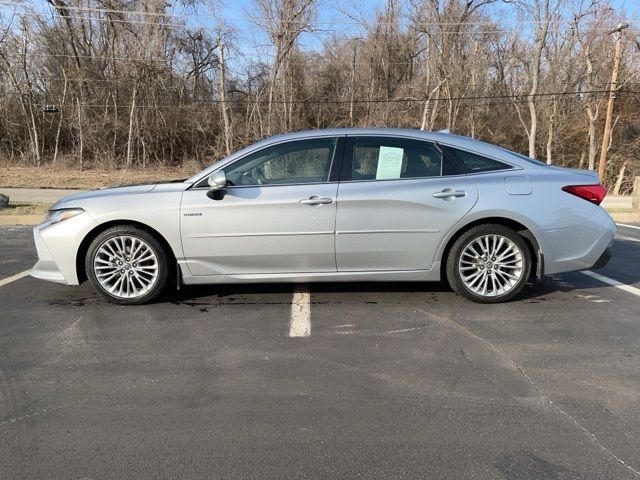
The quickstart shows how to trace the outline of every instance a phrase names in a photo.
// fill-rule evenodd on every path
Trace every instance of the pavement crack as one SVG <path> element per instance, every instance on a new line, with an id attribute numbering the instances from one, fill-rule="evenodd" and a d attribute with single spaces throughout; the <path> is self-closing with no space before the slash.
<path id="1" fill-rule="evenodd" d="M 488 340 L 476 334 L 454 321 L 440 317 L 426 310 L 417 307 L 417 309 L 428 317 L 433 321 L 445 326 L 452 328 L 485 344 L 498 355 L 509 363 L 524 377 L 537 393 L 555 411 L 567 419 L 586 435 L 591 438 L 594 444 L 602 451 L 628 470 L 640 478 L 640 471 L 629 464 L 600 442 L 596 435 L 583 425 L 573 416 L 555 403 L 533 379 L 522 366 Z"/>

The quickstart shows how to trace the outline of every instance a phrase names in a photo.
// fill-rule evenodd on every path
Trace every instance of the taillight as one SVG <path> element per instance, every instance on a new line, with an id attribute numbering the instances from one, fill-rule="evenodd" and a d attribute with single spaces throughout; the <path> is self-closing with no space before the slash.
<path id="1" fill-rule="evenodd" d="M 573 195 L 577 196 L 594 204 L 599 205 L 602 201 L 606 195 L 607 190 L 604 186 L 599 184 L 593 185 L 571 185 L 562 187 L 562 190 Z"/>

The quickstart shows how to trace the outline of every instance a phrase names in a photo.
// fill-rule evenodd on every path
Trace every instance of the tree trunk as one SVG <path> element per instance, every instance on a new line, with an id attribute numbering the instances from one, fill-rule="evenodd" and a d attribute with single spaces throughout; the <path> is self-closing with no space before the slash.
<path id="1" fill-rule="evenodd" d="M 624 162 L 621 167 L 619 172 L 617 178 L 613 191 L 613 195 L 617 195 L 616 196 L 620 194 L 620 189 L 623 181 L 626 168 L 628 162 Z"/>
<path id="2" fill-rule="evenodd" d="M 83 118 L 81 110 L 81 104 L 79 96 L 76 100 L 77 110 L 78 126 L 79 148 L 79 154 L 80 170 L 83 170 L 84 164 L 84 157 L 83 159 L 84 151 L 84 141 L 83 122 Z"/>
<path id="3" fill-rule="evenodd" d="M 351 73 L 350 104 L 349 112 L 350 126 L 354 126 L 354 111 L 355 89 L 356 62 L 357 48 L 357 43 L 354 42 L 354 47 L 353 52 Z"/>
<path id="4" fill-rule="evenodd" d="M 226 100 L 225 61 L 225 47 L 221 41 L 219 47 L 220 52 L 219 67 L 219 93 L 224 129 L 225 149 L 227 155 L 230 155 L 232 150 L 231 145 L 232 140 L 231 123 L 229 118 Z"/>
<path id="5" fill-rule="evenodd" d="M 63 94 L 62 96 L 61 107 L 59 113 L 59 119 L 57 128 L 56 132 L 54 150 L 52 162 L 55 166 L 59 150 L 59 143 L 60 135 L 63 119 L 64 103 L 65 105 L 66 100 L 68 81 L 64 68 L 62 71 L 64 78 Z"/>
<path id="6" fill-rule="evenodd" d="M 584 168 L 585 161 L 586 157 L 586 153 L 583 151 L 582 150 L 580 157 L 578 168 L 580 169 Z"/>
<path id="7" fill-rule="evenodd" d="M 553 149 L 555 123 L 555 119 L 557 112 L 557 103 L 555 99 L 553 101 L 552 112 L 549 118 L 548 133 L 547 137 L 546 152 L 546 164 L 552 164 L 553 158 L 552 159 Z"/>
<path id="8" fill-rule="evenodd" d="M 549 27 L 549 0 L 537 0 L 535 6 L 537 29 L 532 64 L 532 75 L 531 79 L 532 83 L 527 100 L 530 116 L 530 125 L 528 130 L 529 144 L 529 157 L 536 158 L 536 142 L 538 122 L 538 117 L 536 108 L 535 99 L 538 93 L 542 54 L 545 47 L 547 35 Z M 542 7 L 542 12 L 539 11 Z"/>
<path id="9" fill-rule="evenodd" d="M 126 161 L 126 167 L 129 168 L 132 164 L 132 159 L 133 153 L 132 149 L 133 135 L 133 131 L 134 119 L 136 111 L 136 103 L 137 87 L 137 83 L 134 83 L 132 94 L 131 106 L 129 119 L 128 134 L 127 146 Z"/>
<path id="10" fill-rule="evenodd" d="M 589 142 L 588 157 L 588 170 L 595 170 L 596 146 L 596 121 L 598 114 L 598 108 L 594 111 L 590 104 L 586 108 L 587 118 L 588 116 L 588 138 Z"/>

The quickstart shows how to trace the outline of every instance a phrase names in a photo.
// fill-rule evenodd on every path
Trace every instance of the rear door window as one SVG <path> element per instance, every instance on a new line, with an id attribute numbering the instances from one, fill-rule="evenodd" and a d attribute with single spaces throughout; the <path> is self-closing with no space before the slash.
<path id="1" fill-rule="evenodd" d="M 416 140 L 381 137 L 356 137 L 353 141 L 353 151 L 350 176 L 350 180 L 387 180 L 432 177 L 437 177 L 443 175 L 443 154 L 439 147 L 433 143 Z"/>

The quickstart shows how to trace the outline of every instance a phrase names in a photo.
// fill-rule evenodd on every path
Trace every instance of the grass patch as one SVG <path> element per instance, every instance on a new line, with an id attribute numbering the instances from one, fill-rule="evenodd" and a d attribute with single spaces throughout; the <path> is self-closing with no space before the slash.
<path id="1" fill-rule="evenodd" d="M 146 169 L 135 168 L 127 169 L 117 169 L 97 168 L 89 170 L 79 170 L 62 166 L 58 167 L 44 166 L 40 168 L 20 166 L 0 166 L 0 188 L 16 188 L 77 189 L 88 190 L 106 187 L 147 183 L 157 183 L 190 177 L 201 169 L 196 164 L 183 167 L 150 167 Z"/>
<path id="2" fill-rule="evenodd" d="M 634 210 L 630 208 L 605 208 L 605 210 L 609 213 L 640 213 L 638 210 Z"/>
<path id="3" fill-rule="evenodd" d="M 32 215 L 41 215 L 43 216 L 50 206 L 50 204 L 44 203 L 10 203 L 8 207 L 0 209 L 0 216 L 9 216 Z"/>

